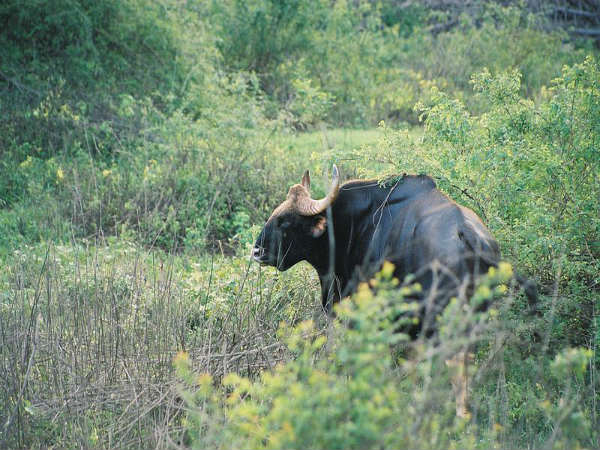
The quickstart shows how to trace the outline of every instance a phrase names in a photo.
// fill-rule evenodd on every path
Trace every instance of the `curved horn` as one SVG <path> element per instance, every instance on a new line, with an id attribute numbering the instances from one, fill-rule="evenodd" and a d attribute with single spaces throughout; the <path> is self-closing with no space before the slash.
<path id="1" fill-rule="evenodd" d="M 305 216 L 310 216 L 318 214 L 322 212 L 329 207 L 338 196 L 340 186 L 339 173 L 336 165 L 334 163 L 333 167 L 331 187 L 327 195 L 323 199 L 315 200 L 308 196 L 299 198 L 296 201 L 296 207 L 299 214 Z"/>

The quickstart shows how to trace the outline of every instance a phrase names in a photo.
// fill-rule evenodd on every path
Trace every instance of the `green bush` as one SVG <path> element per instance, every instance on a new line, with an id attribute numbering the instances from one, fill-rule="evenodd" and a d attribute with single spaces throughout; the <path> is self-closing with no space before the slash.
<path id="1" fill-rule="evenodd" d="M 513 426 L 528 415 L 543 445 L 575 446 L 589 442 L 590 428 L 580 404 L 581 397 L 574 386 L 582 382 L 591 354 L 588 350 L 571 349 L 557 355 L 548 374 L 538 377 L 537 371 L 521 376 L 505 366 L 504 355 L 498 356 L 494 336 L 503 332 L 503 326 L 495 320 L 500 311 L 492 309 L 487 313 L 476 313 L 462 300 L 454 299 L 439 321 L 441 343 L 421 342 L 411 346 L 405 343 L 408 337 L 395 331 L 396 318 L 414 310 L 414 305 L 402 299 L 418 286 L 397 289 L 398 280 L 390 279 L 393 267 L 389 263 L 375 279 L 378 292 L 375 296 L 368 285 L 362 285 L 352 299 L 343 300 L 336 308 L 337 318 L 327 331 L 320 330 L 310 321 L 302 322 L 293 329 L 283 327 L 280 332 L 294 358 L 253 380 L 232 373 L 222 378 L 221 387 L 216 387 L 209 373 L 197 376 L 192 369 L 192 360 L 187 353 L 180 353 L 174 360 L 178 375 L 186 384 L 181 387 L 181 394 L 191 407 L 186 422 L 193 448 L 227 448 L 245 446 L 260 448 L 455 448 L 523 447 L 531 445 L 531 435 L 524 437 L 512 432 Z M 475 398 L 482 403 L 472 402 L 473 423 L 455 418 L 448 369 L 442 369 L 444 359 L 470 344 L 478 343 L 480 353 L 472 366 Z M 512 415 L 493 419 L 495 407 L 486 401 L 484 391 L 489 384 L 480 384 L 479 379 L 497 377 L 500 369 L 508 386 L 517 381 L 521 391 L 542 385 L 564 389 L 562 395 L 547 394 L 540 390 L 528 398 L 512 395 L 507 406 Z M 484 280 L 475 294 L 490 296 L 495 284 L 505 282 L 511 271 L 508 264 Z M 395 358 L 393 348 L 411 356 Z M 508 352 L 516 346 L 514 342 L 499 350 Z M 507 363 L 515 360 L 506 356 Z M 504 312 L 508 306 L 500 304 Z"/>
<path id="2" fill-rule="evenodd" d="M 321 24 L 329 5 L 321 0 L 313 1 L 294 0 L 283 2 L 268 0 L 255 1 L 233 0 L 224 2 L 212 1 L 211 11 L 218 26 L 217 31 L 221 38 L 217 44 L 226 66 L 237 71 L 253 71 L 260 74 L 265 92 L 272 94 L 283 88 L 282 75 L 286 76 L 285 65 L 290 61 L 314 50 L 312 35 Z M 275 95 L 283 95 L 282 91 Z"/>
<path id="3" fill-rule="evenodd" d="M 256 92 L 256 77 L 240 75 L 225 76 L 217 70 L 219 62 L 213 38 L 192 4 L 185 7 L 173 2 L 161 3 L 134 1 L 104 3 L 100 6 L 82 1 L 73 5 L 59 2 L 31 1 L 21 5 L 10 3 L 0 9 L 2 21 L 15 20 L 15 26 L 1 36 L 2 69 L 6 89 L 0 93 L 0 145 L 4 150 L 0 166 L 0 207 L 24 211 L 36 204 L 37 210 L 25 213 L 32 222 L 23 227 L 23 219 L 10 211 L 1 210 L 0 234 L 7 245 L 44 239 L 66 240 L 72 237 L 133 234 L 146 244 L 170 248 L 213 246 L 241 230 L 236 218 L 249 212 L 261 214 L 270 195 L 264 188 L 264 168 L 271 136 L 284 122 L 265 120 L 262 103 Z M 310 119 L 314 111 L 300 103 L 301 115 Z M 32 29 L 39 41 L 24 38 Z M 37 93 L 22 90 L 23 82 Z M 21 79 L 26 72 L 31 79 Z M 38 16 L 39 9 L 48 15 Z"/>
<path id="4" fill-rule="evenodd" d="M 560 73 L 561 67 L 582 58 L 584 51 L 566 38 L 562 31 L 549 31 L 543 18 L 516 6 L 502 7 L 490 2 L 477 9 L 478 14 L 461 16 L 458 26 L 434 35 L 423 24 L 432 12 L 422 6 L 400 7 L 407 15 L 396 16 L 395 4 L 384 2 L 380 5 L 370 1 L 348 2 L 335 2 L 331 8 L 322 2 L 286 2 L 276 5 L 269 1 L 257 2 L 232 1 L 214 3 L 213 17 L 220 40 L 218 46 L 226 66 L 233 70 L 253 71 L 258 75 L 263 90 L 276 105 L 272 109 L 290 109 L 289 104 L 302 94 L 292 80 L 300 80 L 333 99 L 333 105 L 318 118 L 326 117 L 331 122 L 356 126 L 375 124 L 382 120 L 418 122 L 412 107 L 417 100 L 423 100 L 432 84 L 463 100 L 471 110 L 478 111 L 484 106 L 471 93 L 469 86 L 470 75 L 486 66 L 495 72 L 512 68 L 522 73 L 522 90 L 528 98 L 537 98 L 542 87 Z M 291 108 L 292 115 L 299 113 Z"/>
<path id="5" fill-rule="evenodd" d="M 68 83 L 69 89 L 88 89 L 99 84 L 113 92 L 115 87 L 123 89 L 123 84 L 134 78 L 137 83 L 127 86 L 137 92 L 145 92 L 169 81 L 169 74 L 178 62 L 169 57 L 177 51 L 169 14 L 173 7 L 143 0 L 114 1 L 110 0 L 101 3 L 85 0 L 72 1 L 60 0 L 56 1 L 38 0 L 16 1 L 3 2 L 0 12 L 0 20 L 3 24 L 2 43 L 2 68 L 10 77 L 17 69 L 27 67 L 33 69 L 22 82 L 32 88 L 43 90 L 62 78 Z M 159 60 L 149 64 L 149 56 Z"/>
<path id="6" fill-rule="evenodd" d="M 167 93 L 180 87 L 185 76 L 191 75 L 189 68 L 198 63 L 198 58 L 184 60 L 179 56 L 193 38 L 182 39 L 176 24 L 187 15 L 181 10 L 176 14 L 174 4 L 161 5 L 143 0 L 109 1 L 104 2 L 30 0 L 4 2 L 0 8 L 0 22 L 4 31 L 0 35 L 0 144 L 3 151 L 3 181 L 0 185 L 0 197 L 6 206 L 23 199 L 24 181 L 15 169 L 28 158 L 46 159 L 72 155 L 81 149 L 96 156 L 109 158 L 144 127 L 136 116 L 124 114 L 127 99 L 141 99 L 164 111 Z"/>

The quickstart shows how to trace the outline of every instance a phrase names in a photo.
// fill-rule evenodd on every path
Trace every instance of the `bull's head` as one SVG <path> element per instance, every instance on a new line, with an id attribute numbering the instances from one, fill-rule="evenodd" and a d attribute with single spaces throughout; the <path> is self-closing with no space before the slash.
<path id="1" fill-rule="evenodd" d="M 335 200 L 339 192 L 339 173 L 337 167 L 333 165 L 332 183 L 329 192 L 323 199 L 317 200 L 312 199 L 310 195 L 310 178 L 308 169 L 305 173 L 300 184 L 296 184 L 290 188 L 285 201 L 274 210 L 257 239 L 252 252 L 252 256 L 258 263 L 274 266 L 283 271 L 314 254 L 318 246 L 322 249 L 323 244 L 321 240 L 327 226 L 326 210 Z"/>

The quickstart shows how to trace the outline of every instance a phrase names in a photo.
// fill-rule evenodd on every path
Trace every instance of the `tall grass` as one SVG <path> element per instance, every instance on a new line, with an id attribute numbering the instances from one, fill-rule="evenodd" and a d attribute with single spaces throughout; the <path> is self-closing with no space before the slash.
<path id="1" fill-rule="evenodd" d="M 72 245 L 26 248 L 16 253 L 2 277 L 2 297 L 0 320 L 0 377 L 3 381 L 0 396 L 1 443 L 4 447 L 165 448 L 183 441 L 184 430 L 181 425 L 183 405 L 174 386 L 172 361 L 178 351 L 186 350 L 192 354 L 197 368 L 218 377 L 230 372 L 253 376 L 287 358 L 287 353 L 275 334 L 280 319 L 293 322 L 314 313 L 312 289 L 301 289 L 286 276 L 271 282 L 261 279 L 256 267 L 250 266 L 247 258 L 224 259 L 220 255 L 190 263 L 186 257 L 144 250 L 126 241 L 109 247 Z"/>

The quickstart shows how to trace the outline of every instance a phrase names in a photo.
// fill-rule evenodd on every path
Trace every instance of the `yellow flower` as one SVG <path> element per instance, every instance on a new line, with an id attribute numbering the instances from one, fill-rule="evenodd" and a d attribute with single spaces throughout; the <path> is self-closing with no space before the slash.
<path id="1" fill-rule="evenodd" d="M 203 373 L 198 376 L 197 380 L 197 384 L 200 386 L 209 386 L 212 384 L 213 380 L 211 375 L 207 373 Z"/>
<path id="2" fill-rule="evenodd" d="M 313 331 L 314 327 L 314 322 L 311 320 L 306 320 L 302 322 L 297 326 L 297 330 L 303 334 L 311 333 Z"/>
<path id="3" fill-rule="evenodd" d="M 32 160 L 31 156 L 27 156 L 26 160 L 20 163 L 20 167 L 25 168 L 26 168 L 32 165 Z"/>
<path id="4" fill-rule="evenodd" d="M 511 264 L 504 262 L 500 262 L 498 265 L 498 270 L 501 281 L 506 281 L 512 277 L 513 276 L 513 272 Z"/>
<path id="5" fill-rule="evenodd" d="M 183 351 L 179 351 L 174 358 L 174 363 L 185 363 L 189 362 L 189 355 L 187 352 Z"/>
<path id="6" fill-rule="evenodd" d="M 388 279 L 392 277 L 395 268 L 394 264 L 388 261 L 385 261 L 381 270 L 381 273 L 384 278 Z"/>
<path id="7" fill-rule="evenodd" d="M 482 299 L 486 299 L 490 298 L 492 293 L 490 289 L 487 285 L 482 285 L 477 288 L 476 294 L 482 298 Z"/>
<path id="8" fill-rule="evenodd" d="M 57 179 L 60 181 L 62 181 L 64 178 L 64 173 L 62 169 L 62 168 L 59 167 L 56 172 Z"/>
<path id="9" fill-rule="evenodd" d="M 496 286 L 495 291 L 499 294 L 504 294 L 506 293 L 508 289 L 506 285 L 503 284 Z"/>

